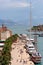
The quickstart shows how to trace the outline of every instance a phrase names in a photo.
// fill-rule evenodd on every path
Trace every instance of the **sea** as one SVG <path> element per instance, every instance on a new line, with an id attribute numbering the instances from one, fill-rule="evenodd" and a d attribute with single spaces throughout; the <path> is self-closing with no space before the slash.
<path id="1" fill-rule="evenodd" d="M 27 25 L 17 24 L 13 25 L 15 24 L 11 25 L 6 25 L 11 31 L 12 29 L 13 34 L 25 34 L 29 35 L 28 28 L 29 30 L 29 26 Z M 42 63 L 36 64 L 34 65 L 43 65 L 43 37 L 41 37 L 37 36 L 37 46 L 38 50 L 42 57 L 41 62 Z M 42 33 L 43 33 L 43 32 L 42 31 Z"/>
<path id="2" fill-rule="evenodd" d="M 38 37 L 37 40 L 38 40 L 37 43 L 38 50 L 40 53 L 42 57 L 41 62 L 40 64 L 35 64 L 38 65 L 43 65 L 43 37 Z"/>

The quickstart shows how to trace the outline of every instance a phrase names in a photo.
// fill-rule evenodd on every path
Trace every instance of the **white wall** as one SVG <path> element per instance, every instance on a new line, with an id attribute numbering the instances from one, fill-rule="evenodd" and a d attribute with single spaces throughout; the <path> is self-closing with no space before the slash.
<path id="1" fill-rule="evenodd" d="M 1 35 L 1 40 L 4 41 L 9 37 L 10 37 L 10 32 L 8 31 L 4 32 L 2 32 Z"/>

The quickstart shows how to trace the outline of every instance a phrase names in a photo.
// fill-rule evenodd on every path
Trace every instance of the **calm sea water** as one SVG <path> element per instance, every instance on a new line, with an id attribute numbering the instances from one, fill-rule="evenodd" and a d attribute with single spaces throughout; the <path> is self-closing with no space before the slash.
<path id="1" fill-rule="evenodd" d="M 41 54 L 42 55 L 42 59 L 40 64 L 35 64 L 38 65 L 43 65 L 43 37 L 38 37 L 38 41 L 37 44 L 38 50 Z"/>
<path id="2" fill-rule="evenodd" d="M 26 30 L 30 27 L 23 25 L 13 25 L 15 26 L 11 26 L 8 28 L 12 29 L 14 35 L 14 33 L 20 34 L 23 33 L 29 34 L 30 33 Z M 42 56 L 42 59 L 40 64 L 34 64 L 37 65 L 43 65 L 43 37 L 39 37 L 37 38 L 38 40 L 37 44 L 38 50 Z"/>

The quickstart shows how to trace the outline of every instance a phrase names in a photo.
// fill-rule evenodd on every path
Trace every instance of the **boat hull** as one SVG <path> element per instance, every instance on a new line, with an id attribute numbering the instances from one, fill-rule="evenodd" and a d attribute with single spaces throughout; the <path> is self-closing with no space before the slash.
<path id="1" fill-rule="evenodd" d="M 33 57 L 31 58 L 34 63 L 41 63 L 41 57 L 35 57 L 31 56 Z"/>

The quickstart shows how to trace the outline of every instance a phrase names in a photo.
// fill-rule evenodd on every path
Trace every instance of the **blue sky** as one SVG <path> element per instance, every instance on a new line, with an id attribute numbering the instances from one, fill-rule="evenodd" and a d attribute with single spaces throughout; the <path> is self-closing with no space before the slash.
<path id="1" fill-rule="evenodd" d="M 30 8 L 30 0 L 0 0 L 0 19 L 8 20 L 9 19 L 14 21 L 12 22 L 24 23 L 28 24 L 29 22 Z M 35 25 L 39 24 L 43 24 L 43 0 L 31 0 L 32 4 L 32 24 Z M 1 22 L 0 21 L 0 23 L 1 23 Z"/>

